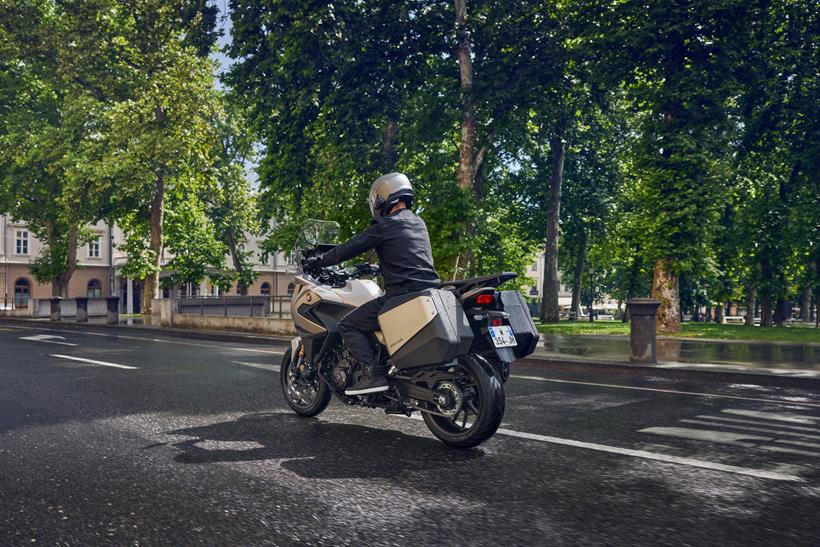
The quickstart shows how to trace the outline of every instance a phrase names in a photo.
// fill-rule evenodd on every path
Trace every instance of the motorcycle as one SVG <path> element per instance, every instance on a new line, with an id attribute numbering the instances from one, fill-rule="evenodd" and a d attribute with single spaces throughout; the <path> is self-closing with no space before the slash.
<path id="1" fill-rule="evenodd" d="M 334 396 L 346 404 L 382 409 L 388 414 L 409 415 L 419 411 L 429 430 L 447 445 L 462 448 L 474 447 L 489 439 L 499 427 L 505 411 L 504 384 L 509 377 L 511 362 L 533 352 L 539 337 L 522 296 L 518 291 L 497 291 L 498 286 L 515 277 L 515 272 L 440 283 L 440 287 L 392 298 L 386 302 L 378 318 L 380 330 L 372 334 L 379 360 L 388 368 L 389 391 L 355 396 L 345 395 L 345 389 L 359 379 L 362 371 L 346 347 L 338 331 L 338 323 L 348 312 L 384 293 L 373 279 L 379 275 L 379 267 L 368 263 L 346 268 L 337 267 L 305 269 L 304 260 L 332 249 L 339 225 L 324 221 L 309 221 L 303 226 L 295 251 L 302 260 L 291 301 L 291 313 L 297 332 L 283 358 L 280 374 L 281 387 L 288 405 L 299 416 L 313 417 L 325 410 Z"/>

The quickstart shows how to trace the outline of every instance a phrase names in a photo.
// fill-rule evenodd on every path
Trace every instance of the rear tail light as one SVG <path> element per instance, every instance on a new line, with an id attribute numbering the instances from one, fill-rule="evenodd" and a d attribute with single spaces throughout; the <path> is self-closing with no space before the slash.
<path id="1" fill-rule="evenodd" d="M 492 304 L 494 301 L 494 294 L 481 294 L 476 297 L 475 302 L 477 306 Z"/>
<path id="2" fill-rule="evenodd" d="M 496 318 L 491 320 L 491 325 L 494 326 L 502 326 L 503 324 L 503 320 L 499 318 Z"/>

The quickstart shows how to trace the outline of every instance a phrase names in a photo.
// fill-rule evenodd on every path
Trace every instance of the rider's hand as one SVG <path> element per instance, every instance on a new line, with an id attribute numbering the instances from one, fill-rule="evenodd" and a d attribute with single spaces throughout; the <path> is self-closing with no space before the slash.
<path id="1" fill-rule="evenodd" d="M 312 256 L 304 259 L 303 264 L 303 268 L 306 270 L 314 270 L 321 266 L 322 256 Z"/>

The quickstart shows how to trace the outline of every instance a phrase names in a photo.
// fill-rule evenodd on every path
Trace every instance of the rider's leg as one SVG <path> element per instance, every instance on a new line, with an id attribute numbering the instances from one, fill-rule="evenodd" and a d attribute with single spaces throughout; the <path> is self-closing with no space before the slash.
<path id="1" fill-rule="evenodd" d="M 372 338 L 372 333 L 379 329 L 378 320 L 378 315 L 384 303 L 383 298 L 378 298 L 362 305 L 345 316 L 339 323 L 339 330 L 349 351 L 353 356 L 363 367 L 363 375 L 361 380 L 346 390 L 346 394 L 353 395 L 380 392 L 388 389 L 387 375 L 385 367 L 377 362 L 377 355 L 373 347 Z"/>

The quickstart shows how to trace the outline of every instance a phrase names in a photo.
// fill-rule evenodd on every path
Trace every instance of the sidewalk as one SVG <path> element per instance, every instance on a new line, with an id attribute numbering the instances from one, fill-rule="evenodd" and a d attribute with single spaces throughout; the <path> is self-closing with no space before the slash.
<path id="1" fill-rule="evenodd" d="M 656 373 L 663 371 L 671 374 L 706 373 L 711 376 L 720 375 L 731 381 L 768 378 L 782 383 L 791 380 L 806 380 L 820 387 L 820 346 L 812 344 L 773 344 L 662 338 L 658 338 L 658 363 L 654 365 L 634 365 L 629 363 L 629 337 L 585 335 L 569 335 L 547 336 L 543 335 L 536 351 L 529 357 L 518 362 L 522 366 L 555 368 L 573 370 L 583 366 L 604 366 L 614 370 L 644 370 Z M 107 325 L 99 323 L 52 322 L 46 319 L 0 318 L 0 325 L 11 325 L 50 330 L 105 332 L 120 335 L 161 335 L 186 338 L 272 346 L 285 348 L 290 344 L 291 337 L 253 334 L 240 332 L 208 331 L 140 325 Z"/>

